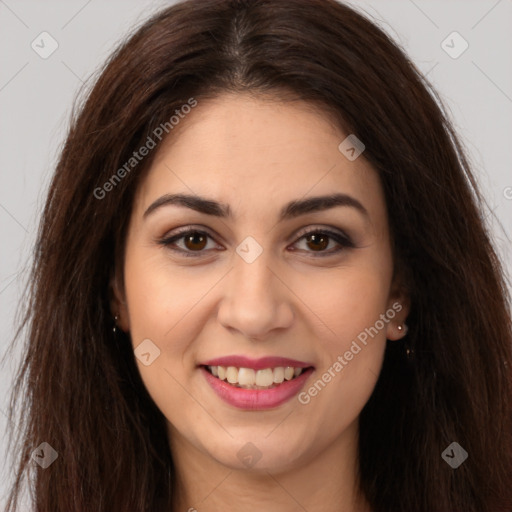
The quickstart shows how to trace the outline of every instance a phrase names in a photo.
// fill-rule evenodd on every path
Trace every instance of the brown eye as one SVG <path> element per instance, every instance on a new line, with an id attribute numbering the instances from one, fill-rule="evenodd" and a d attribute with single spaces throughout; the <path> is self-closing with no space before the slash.
<path id="1" fill-rule="evenodd" d="M 327 248 L 329 244 L 329 237 L 322 233 L 314 233 L 306 236 L 306 242 L 308 245 L 308 247 L 315 251 L 319 250 L 321 251 Z"/>
<path id="2" fill-rule="evenodd" d="M 302 233 L 302 235 L 295 244 L 298 245 L 300 241 L 305 245 L 300 249 L 313 255 L 313 257 L 320 257 L 333 255 L 350 248 L 356 247 L 349 237 L 341 233 L 335 232 L 328 230 L 319 228 Z M 332 241 L 333 245 L 329 250 L 326 250 Z"/>
<path id="3" fill-rule="evenodd" d="M 202 232 L 192 232 L 183 237 L 185 246 L 188 249 L 192 251 L 201 251 L 206 246 L 208 237 Z"/>
<path id="4" fill-rule="evenodd" d="M 188 229 L 166 238 L 159 241 L 160 244 L 165 246 L 179 254 L 184 256 L 191 257 L 201 256 L 208 251 L 206 248 L 209 240 L 214 240 L 207 232 L 195 229 Z"/>
<path id="5" fill-rule="evenodd" d="M 322 229 L 316 229 L 305 233 L 299 238 L 295 245 L 302 241 L 306 246 L 300 250 L 311 254 L 315 257 L 329 256 L 339 253 L 344 250 L 355 247 L 352 241 L 344 234 Z M 208 252 L 207 248 L 209 239 L 213 241 L 212 236 L 207 232 L 196 229 L 186 229 L 169 237 L 159 240 L 160 244 L 181 255 L 188 257 L 199 257 Z M 335 245 L 327 250 L 331 242 Z"/>

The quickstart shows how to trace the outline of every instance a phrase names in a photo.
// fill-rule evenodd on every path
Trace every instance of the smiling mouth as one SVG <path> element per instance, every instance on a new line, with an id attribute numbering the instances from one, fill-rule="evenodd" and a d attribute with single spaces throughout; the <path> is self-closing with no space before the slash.
<path id="1" fill-rule="evenodd" d="M 259 390 L 271 389 L 280 386 L 283 382 L 287 382 L 295 379 L 311 367 L 302 368 L 289 366 L 285 367 L 279 367 L 256 370 L 249 368 L 229 366 L 230 367 L 220 366 L 209 366 L 203 365 L 203 368 L 216 378 L 225 382 L 236 388 Z"/>

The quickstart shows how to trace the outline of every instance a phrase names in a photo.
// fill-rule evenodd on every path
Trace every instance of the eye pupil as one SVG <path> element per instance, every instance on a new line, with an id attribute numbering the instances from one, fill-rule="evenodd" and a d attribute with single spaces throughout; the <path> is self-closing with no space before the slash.
<path id="1" fill-rule="evenodd" d="M 311 242 L 315 244 L 321 244 L 316 246 L 317 249 L 325 249 L 328 245 L 328 243 L 329 237 L 322 234 L 314 233 L 307 236 L 307 240 L 308 246 Z M 316 248 L 313 244 L 313 247 L 310 246 L 310 248 Z"/>
<path id="2" fill-rule="evenodd" d="M 207 239 L 206 241 L 206 236 L 198 232 L 195 232 L 185 236 L 185 244 L 189 250 L 199 250 L 203 249 L 206 245 Z M 194 244 L 199 244 L 199 247 L 195 246 L 194 248 Z M 196 239 L 200 239 L 199 243 Z M 192 242 L 192 246 L 191 246 L 189 242 Z"/>

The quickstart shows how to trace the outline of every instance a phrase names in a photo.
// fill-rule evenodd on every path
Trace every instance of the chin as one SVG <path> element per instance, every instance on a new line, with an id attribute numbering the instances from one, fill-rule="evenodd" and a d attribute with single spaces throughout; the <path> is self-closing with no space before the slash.
<path id="1" fill-rule="evenodd" d="M 255 473 L 266 472 L 277 473 L 290 470 L 304 454 L 305 449 L 303 441 L 286 438 L 275 433 L 268 434 L 271 430 L 260 431 L 256 434 L 251 428 L 245 436 L 241 433 L 233 438 L 226 436 L 225 442 L 217 443 L 211 450 L 207 445 L 205 448 L 212 458 L 221 464 L 233 470 L 247 470 Z"/>

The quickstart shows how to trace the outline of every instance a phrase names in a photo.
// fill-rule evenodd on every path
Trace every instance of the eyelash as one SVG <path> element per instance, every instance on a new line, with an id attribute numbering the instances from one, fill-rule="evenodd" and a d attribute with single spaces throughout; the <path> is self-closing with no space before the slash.
<path id="1" fill-rule="evenodd" d="M 313 228 L 302 233 L 295 243 L 312 234 L 322 234 L 338 243 L 341 247 L 333 251 L 332 249 L 328 252 L 323 251 L 316 253 L 313 251 L 305 251 L 307 252 L 311 252 L 315 258 L 320 257 L 320 258 L 334 255 L 348 248 L 355 248 L 355 244 L 351 241 L 349 237 L 343 234 L 335 232 L 325 229 Z M 201 257 L 205 250 L 195 251 L 186 250 L 179 248 L 171 247 L 172 244 L 188 235 L 193 234 L 205 235 L 213 240 L 213 237 L 207 232 L 203 230 L 186 227 L 169 237 L 166 237 L 158 241 L 158 243 L 177 253 L 186 257 Z"/>

